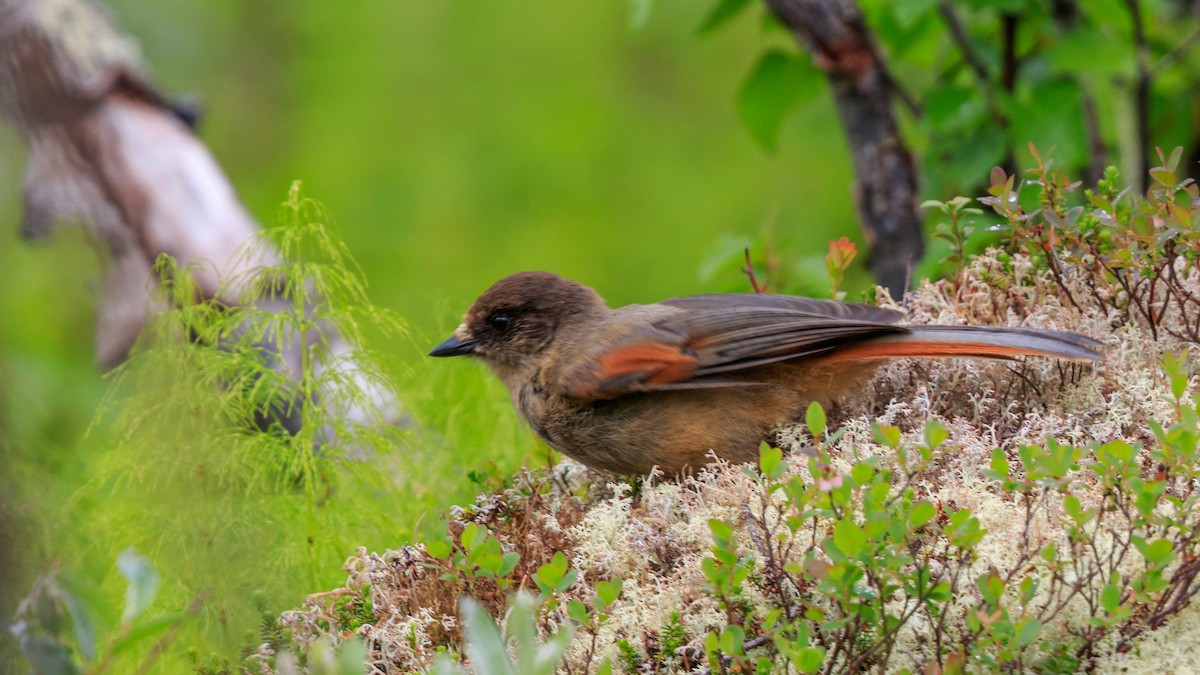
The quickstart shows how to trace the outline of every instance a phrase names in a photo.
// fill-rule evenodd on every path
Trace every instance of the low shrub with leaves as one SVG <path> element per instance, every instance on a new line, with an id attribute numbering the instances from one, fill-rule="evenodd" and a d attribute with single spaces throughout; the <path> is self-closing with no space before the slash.
<path id="1" fill-rule="evenodd" d="M 569 463 L 508 478 L 475 473 L 492 491 L 440 518 L 428 517 L 416 542 L 377 554 L 361 548 L 346 562 L 347 582 L 266 623 L 240 664 L 196 661 L 195 672 L 345 673 L 363 661 L 373 673 L 853 672 L 1178 671 L 1189 666 L 1200 635 L 1197 624 L 1200 457 L 1195 365 L 1198 241 L 1192 221 L 1200 200 L 1192 182 L 1176 180 L 1169 156 L 1144 197 L 1117 190 L 1115 171 L 1093 190 L 1082 190 L 1041 159 L 1027 182 L 995 170 L 990 195 L 982 199 L 1008 234 L 1005 245 L 971 257 L 966 244 L 973 228 L 991 218 L 960 200 L 944 205 L 945 234 L 959 254 L 955 278 L 923 285 L 902 304 L 913 322 L 974 323 L 1068 329 L 1107 339 L 1106 360 L 1090 370 L 1046 360 L 893 362 L 882 366 L 869 389 L 827 411 L 812 405 L 803 423 L 778 430 L 776 447 L 763 446 L 757 466 L 714 465 L 679 479 L 618 480 Z M 297 509 L 301 521 L 324 532 L 328 499 L 345 497 L 329 481 L 346 467 L 329 451 L 313 452 L 327 423 L 314 416 L 307 435 L 285 436 L 247 414 L 224 436 L 242 459 L 269 447 L 302 461 L 265 474 L 221 474 L 269 497 Z M 37 619 L 37 607 L 53 608 L 50 617 L 75 617 L 68 589 L 51 578 L 35 591 L 17 627 L 29 651 L 78 641 L 80 652 L 54 652 L 90 672 L 139 628 L 134 619 L 106 640 Z M 228 340 L 193 329 L 186 334 L 215 351 L 184 349 L 189 358 L 250 360 L 256 377 L 202 362 L 206 386 L 236 395 L 234 412 L 260 410 L 262 385 L 274 370 Z M 854 250 L 835 244 L 827 262 L 835 289 Z M 308 537 L 295 570 L 314 574 L 321 558 Z M 260 342 L 265 334 L 243 319 L 222 326 Z M 153 659 L 157 648 L 144 641 L 137 657 Z M 256 433 L 285 444 L 261 446 Z M 132 434 L 151 418 L 129 421 Z M 358 452 L 367 465 L 384 458 Z"/>
<path id="2" fill-rule="evenodd" d="M 715 465 L 679 480 L 617 481 L 570 464 L 520 476 L 511 486 L 452 513 L 420 542 L 378 555 L 362 550 L 347 563 L 351 578 L 341 592 L 372 608 L 372 621 L 341 624 L 326 593 L 281 618 L 299 647 L 327 638 L 364 637 L 373 673 L 425 672 L 458 661 L 480 673 L 502 672 L 504 639 L 520 645 L 519 653 L 551 654 L 564 643 L 560 672 L 1076 672 L 1178 672 L 1189 667 L 1200 642 L 1200 612 L 1191 601 L 1199 591 L 1200 449 L 1194 359 L 1200 286 L 1196 186 L 1174 176 L 1178 152 L 1154 170 L 1146 196 L 1118 190 L 1115 170 L 1089 191 L 1057 174 L 1041 156 L 1026 182 L 994 170 L 990 195 L 980 200 L 1000 221 L 962 200 L 936 205 L 950 221 L 940 230 L 955 249 L 955 278 L 923 285 L 901 305 L 915 322 L 1033 326 L 1077 331 L 1107 340 L 1106 361 L 1088 369 L 1047 360 L 894 362 L 881 367 L 871 389 L 829 411 L 812 405 L 803 424 L 779 430 L 777 447 L 763 446 L 758 466 Z M 1004 245 L 971 257 L 966 242 L 978 225 L 1005 230 Z M 539 596 L 520 596 L 521 613 L 502 611 L 513 589 L 536 589 Z M 481 610 L 500 618 L 505 628 L 480 636 Z M 456 602 L 466 594 L 481 601 L 461 615 Z"/>
<path id="3" fill-rule="evenodd" d="M 364 348 L 364 334 L 396 332 L 402 327 L 392 314 L 368 303 L 364 282 L 324 208 L 300 195 L 297 183 L 281 208 L 281 221 L 248 246 L 281 252 L 273 265 L 251 269 L 227 280 L 216 298 L 203 299 L 190 272 L 164 255 L 158 262 L 165 311 L 154 317 L 126 363 L 113 373 L 110 392 L 86 442 L 96 451 L 86 459 L 93 478 L 46 518 L 74 521 L 55 530 L 54 550 L 68 553 L 35 587 L 13 629 L 37 673 L 168 672 L 231 673 L 242 667 L 242 655 L 282 642 L 271 617 L 303 595 L 296 591 L 333 583 L 330 573 L 358 541 L 395 529 L 390 517 L 370 511 L 396 491 L 395 452 L 402 430 L 393 424 L 395 411 L 380 407 L 391 387 L 377 355 Z M 91 559 L 111 560 L 127 546 L 143 554 L 120 553 L 117 570 L 101 576 L 81 569 Z M 129 597 L 123 615 L 106 598 L 125 594 Z M 342 607 L 346 622 L 368 609 Z"/>

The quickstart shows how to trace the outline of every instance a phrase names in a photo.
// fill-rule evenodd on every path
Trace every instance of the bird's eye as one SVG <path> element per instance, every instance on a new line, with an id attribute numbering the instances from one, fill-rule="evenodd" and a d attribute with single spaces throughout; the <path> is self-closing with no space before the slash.
<path id="1" fill-rule="evenodd" d="M 488 321 L 492 329 L 499 333 L 504 333 L 511 327 L 512 321 L 508 315 L 502 314 L 497 314 L 490 317 Z"/>

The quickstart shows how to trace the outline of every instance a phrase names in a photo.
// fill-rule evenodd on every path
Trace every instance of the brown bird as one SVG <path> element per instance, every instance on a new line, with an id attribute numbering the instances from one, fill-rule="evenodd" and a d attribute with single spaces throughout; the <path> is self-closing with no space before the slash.
<path id="1" fill-rule="evenodd" d="M 669 475 L 711 461 L 710 453 L 734 462 L 757 460 L 757 447 L 778 425 L 797 420 L 812 400 L 825 402 L 862 383 L 880 359 L 918 357 L 977 357 L 1007 359 L 1020 355 L 1040 355 L 1081 362 L 1101 360 L 1100 342 L 1077 334 L 1047 330 L 1001 327 L 898 325 L 901 312 L 868 305 L 772 294 L 712 294 L 671 299 L 659 303 L 610 309 L 594 289 L 547 272 L 521 272 L 500 280 L 475 301 L 455 334 L 432 351 L 431 356 L 471 355 L 484 361 L 506 385 L 517 412 L 547 444 L 589 466 L 621 473 L 645 474 L 657 467 Z"/>

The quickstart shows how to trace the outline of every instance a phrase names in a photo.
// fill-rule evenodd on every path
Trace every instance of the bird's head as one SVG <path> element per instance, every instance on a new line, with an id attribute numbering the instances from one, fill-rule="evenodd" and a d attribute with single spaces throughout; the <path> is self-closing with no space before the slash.
<path id="1" fill-rule="evenodd" d="M 475 301 L 452 336 L 430 352 L 430 356 L 441 357 L 468 355 L 478 357 L 492 367 L 503 380 L 516 371 L 524 371 L 549 349 L 555 339 L 565 333 L 571 334 L 603 318 L 608 310 L 602 298 L 591 288 L 548 272 L 520 272 L 504 278 L 494 284 Z"/>

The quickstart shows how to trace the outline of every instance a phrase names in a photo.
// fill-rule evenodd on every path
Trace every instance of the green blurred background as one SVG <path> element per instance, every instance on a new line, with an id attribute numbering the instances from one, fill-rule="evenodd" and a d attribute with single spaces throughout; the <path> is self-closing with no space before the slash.
<path id="1" fill-rule="evenodd" d="M 402 389 L 420 422 L 442 435 L 436 458 L 408 446 L 397 460 L 399 490 L 375 504 L 392 521 L 353 540 L 376 549 L 402 544 L 423 512 L 470 499 L 480 489 L 465 474 L 493 460 L 500 476 L 529 460 L 536 443 L 516 423 L 503 392 L 476 364 L 435 362 L 423 354 L 450 331 L 472 299 L 499 277 L 525 268 L 551 270 L 595 286 L 612 304 L 652 301 L 673 295 L 749 288 L 732 261 L 743 245 L 770 240 L 785 256 L 792 288 L 827 293 L 822 257 L 830 238 L 857 235 L 847 151 L 825 92 L 810 91 L 809 103 L 787 119 L 774 157 L 753 143 L 739 121 L 735 100 L 741 81 L 766 46 L 791 44 L 787 35 L 764 28 L 757 11 L 716 36 L 697 36 L 706 5 L 675 0 L 658 3 L 646 23 L 634 29 L 627 2 L 566 3 L 547 0 L 468 2 L 457 0 L 345 3 L 269 0 L 112 0 L 107 3 L 125 31 L 140 41 L 150 71 L 167 92 L 197 94 L 205 111 L 200 132 L 255 217 L 270 223 L 293 178 L 333 212 L 380 305 L 399 311 L 411 334 L 377 346 L 394 356 Z M 0 491 L 0 546 L 6 551 L 0 624 L 37 573 L 56 560 L 119 591 L 112 579 L 113 551 L 145 543 L 154 533 L 116 542 L 108 504 L 122 501 L 123 514 L 166 507 L 162 503 L 131 503 L 117 485 L 88 484 L 105 449 L 102 434 L 85 435 L 108 384 L 93 363 L 93 294 L 103 266 L 79 229 L 65 227 L 49 240 L 31 243 L 18 240 L 19 190 L 26 151 L 10 129 L 0 127 L 0 286 Z M 271 608 L 282 609 L 342 577 L 336 562 L 323 571 L 319 589 L 276 579 Z M 473 396 L 482 402 L 456 411 L 451 401 Z"/>

